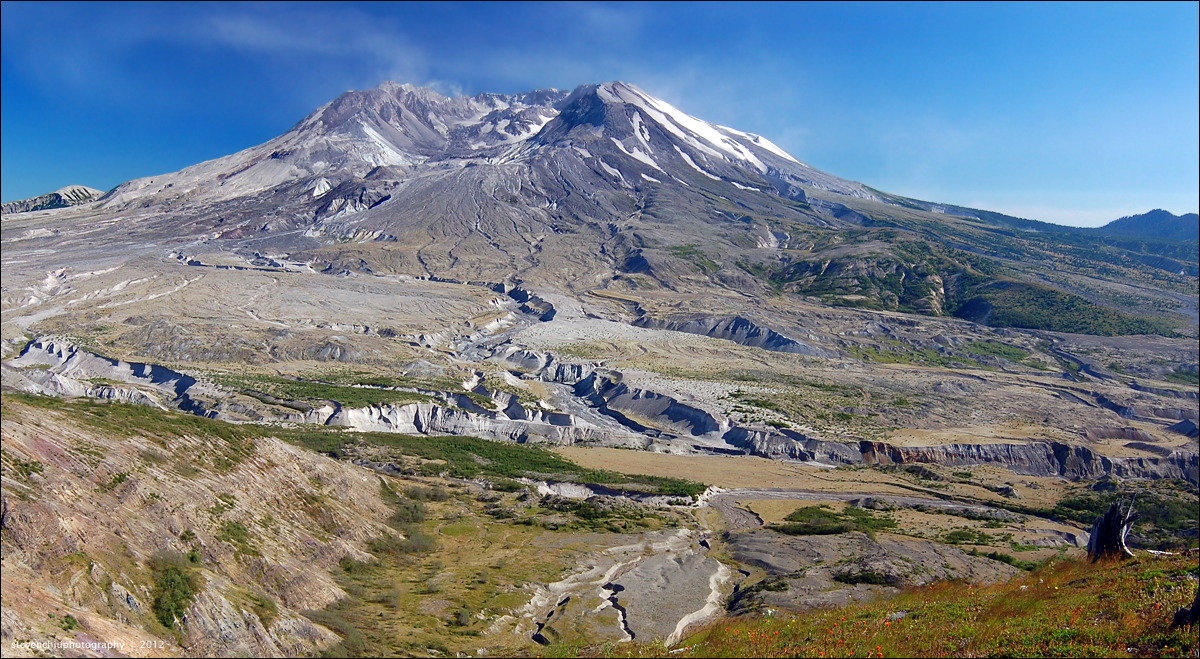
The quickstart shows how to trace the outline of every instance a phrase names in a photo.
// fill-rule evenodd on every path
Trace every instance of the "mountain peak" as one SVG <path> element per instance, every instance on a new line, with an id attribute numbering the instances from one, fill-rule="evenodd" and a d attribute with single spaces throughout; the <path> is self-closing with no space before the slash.
<path id="1" fill-rule="evenodd" d="M 800 201 L 807 197 L 800 186 L 861 198 L 879 199 L 859 184 L 811 169 L 761 136 L 705 122 L 622 80 L 582 85 L 571 91 L 544 89 L 514 95 L 490 93 L 449 97 L 429 88 L 387 81 L 372 89 L 346 92 L 313 112 L 286 133 L 259 146 L 174 173 L 127 182 L 104 198 L 105 207 L 185 206 L 196 210 L 230 202 L 242 209 L 242 201 L 270 199 L 271 214 L 284 217 L 277 226 L 297 227 L 299 223 L 380 208 L 370 215 L 391 226 L 400 190 L 429 184 L 436 179 L 448 189 L 477 186 L 470 172 L 455 173 L 459 168 L 521 163 L 539 173 L 531 180 L 518 184 L 511 169 L 492 173 L 496 180 L 535 192 L 540 199 L 558 199 L 567 190 L 588 189 L 605 211 L 578 211 L 585 215 L 609 215 L 615 207 L 597 200 L 652 184 L 674 188 L 673 194 L 721 200 L 751 194 Z M 757 198 L 750 206 L 776 203 Z"/>
<path id="2" fill-rule="evenodd" d="M 1141 238 L 1176 240 L 1200 240 L 1200 218 L 1195 212 L 1177 216 L 1163 209 L 1155 209 L 1142 214 L 1123 217 L 1091 231 L 1104 235 L 1114 235 Z"/>
<path id="3" fill-rule="evenodd" d="M 28 199 L 18 200 L 3 204 L 1 213 L 6 214 L 44 210 L 74 206 L 92 201 L 103 195 L 103 191 L 80 185 L 69 185 L 53 192 Z"/>

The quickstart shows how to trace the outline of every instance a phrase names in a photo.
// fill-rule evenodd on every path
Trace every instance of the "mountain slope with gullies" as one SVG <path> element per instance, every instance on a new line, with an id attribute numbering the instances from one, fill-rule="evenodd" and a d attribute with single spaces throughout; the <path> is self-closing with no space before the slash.
<path id="1" fill-rule="evenodd" d="M 713 293 L 713 301 L 744 307 L 780 293 L 835 305 L 933 315 L 954 315 L 987 324 L 1100 334 L 1195 332 L 1197 255 L 1183 246 L 1022 229 L 1021 221 L 993 213 L 906 199 L 820 172 L 799 162 L 764 138 L 696 119 L 630 85 L 616 82 L 559 91 L 449 98 L 423 88 L 386 83 L 375 89 L 343 94 L 273 141 L 170 174 L 129 181 L 75 212 L 37 219 L 9 214 L 12 241 L 47 241 L 102 260 L 115 242 L 139 248 L 172 246 L 195 255 L 212 249 L 280 254 L 327 272 L 357 271 L 546 286 L 575 297 L 595 290 Z M 82 223 L 92 226 L 85 241 L 75 242 Z"/>

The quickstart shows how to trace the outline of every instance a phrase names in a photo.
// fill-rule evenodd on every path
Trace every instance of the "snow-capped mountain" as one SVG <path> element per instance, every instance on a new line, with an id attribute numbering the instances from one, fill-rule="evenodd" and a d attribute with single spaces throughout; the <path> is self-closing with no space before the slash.
<path id="1" fill-rule="evenodd" d="M 874 197 L 860 185 L 819 172 L 800 163 L 765 138 L 698 120 L 633 86 L 619 82 L 582 86 L 570 93 L 549 89 L 517 95 L 482 94 L 451 99 L 428 89 L 387 82 L 373 90 L 347 93 L 318 109 L 280 137 L 244 151 L 169 174 L 133 180 L 116 188 L 101 201 L 105 208 L 184 203 L 189 207 L 226 201 L 287 187 L 293 206 L 306 207 L 345 183 L 383 178 L 397 185 L 435 170 L 480 165 L 504 165 L 570 157 L 625 188 L 651 181 L 689 185 L 688 179 L 697 176 L 715 181 L 730 181 L 748 189 L 775 190 L 785 196 L 798 194 L 788 187 L 800 184 L 864 198 Z M 325 204 L 318 215 L 364 209 L 341 190 L 333 194 L 342 204 Z"/>
<path id="2" fill-rule="evenodd" d="M 775 247 L 788 241 L 766 218 L 819 226 L 858 220 L 839 200 L 879 201 L 874 191 L 804 165 L 764 137 L 709 123 L 685 113 L 631 85 L 619 82 L 581 86 L 570 92 L 549 89 L 514 95 L 487 94 L 450 98 L 427 89 L 388 82 L 372 90 L 342 94 L 270 142 L 175 172 L 126 182 L 89 205 L 90 211 L 114 219 L 102 230 L 123 232 L 125 244 L 254 239 L 260 247 L 286 242 L 288 252 L 320 250 L 322 245 L 371 242 L 392 243 L 386 267 L 410 273 L 501 280 L 534 270 L 554 279 L 569 273 L 610 271 L 636 259 L 646 237 L 672 245 L 697 234 L 731 247 L 737 242 Z M 379 267 L 372 256 L 347 265 L 328 253 L 330 267 Z"/>

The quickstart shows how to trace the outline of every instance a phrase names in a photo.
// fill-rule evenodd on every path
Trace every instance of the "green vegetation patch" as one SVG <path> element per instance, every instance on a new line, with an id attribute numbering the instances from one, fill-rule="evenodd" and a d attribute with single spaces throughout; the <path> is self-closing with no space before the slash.
<path id="1" fill-rule="evenodd" d="M 24 461 L 0 450 L 0 461 L 5 466 L 11 468 L 16 477 L 23 480 L 27 480 L 31 475 L 44 473 L 44 465 L 38 461 Z"/>
<path id="2" fill-rule="evenodd" d="M 877 516 L 871 511 L 848 506 L 840 513 L 834 511 L 825 504 L 815 506 L 807 506 L 799 508 L 785 517 L 785 523 L 770 525 L 771 529 L 790 535 L 829 535 L 857 531 L 871 534 L 877 531 L 896 527 L 896 522 L 889 518 Z"/>
<path id="3" fill-rule="evenodd" d="M 184 557 L 171 552 L 160 552 L 151 560 L 151 568 L 154 574 L 154 585 L 152 609 L 158 621 L 169 629 L 175 629 L 176 621 L 183 621 L 185 613 L 199 591 L 201 586 L 191 567 Z"/>
<path id="4" fill-rule="evenodd" d="M 953 315 L 996 327 L 1009 327 L 1108 336 L 1143 334 L 1175 335 L 1176 324 L 1166 320 L 1140 317 L 1104 308 L 1081 297 L 1037 284 L 1025 282 L 1000 280 L 981 284 L 973 288 L 971 296 L 953 310 Z"/>
<path id="5" fill-rule="evenodd" d="M 1022 570 L 1029 571 L 1035 570 L 1042 563 L 1035 561 L 1024 561 L 1016 558 L 1011 555 L 996 551 L 982 552 L 973 549 L 967 553 L 973 556 L 986 558 L 1007 564 Z"/>
<path id="6" fill-rule="evenodd" d="M 950 531 L 944 535 L 942 541 L 948 544 L 965 544 L 986 545 L 996 540 L 995 537 L 982 531 L 964 528 Z"/>
<path id="7" fill-rule="evenodd" d="M 712 274 L 718 271 L 720 267 L 717 263 L 708 258 L 706 254 L 698 249 L 696 245 L 690 244 L 681 246 L 674 246 L 666 248 L 666 251 L 679 258 L 691 262 L 705 274 Z"/>
<path id="8" fill-rule="evenodd" d="M 546 449 L 535 446 L 458 436 L 436 437 L 420 437 L 394 433 L 355 433 L 351 435 L 329 430 L 274 431 L 282 439 L 317 451 L 340 456 L 347 444 L 358 441 L 375 446 L 388 447 L 403 455 L 434 462 L 428 468 L 451 477 L 469 479 L 483 477 L 515 479 L 525 477 L 603 485 L 611 488 L 653 492 L 669 496 L 694 497 L 707 489 L 704 484 L 689 480 L 647 475 L 632 475 L 603 470 L 586 469 Z"/>
<path id="9" fill-rule="evenodd" d="M 1196 386 L 1200 384 L 1200 377 L 1197 373 L 1188 371 L 1176 370 L 1166 375 L 1165 378 L 1169 381 L 1180 384 Z"/>
<path id="10" fill-rule="evenodd" d="M 1195 496 L 1172 496 L 1163 492 L 1139 492 L 1135 499 L 1127 492 L 1106 492 L 1081 494 L 1061 499 L 1052 511 L 1055 517 L 1089 525 L 1106 512 L 1113 503 L 1119 500 L 1128 501 L 1132 499 L 1134 508 L 1141 515 L 1131 531 L 1138 537 L 1131 541 L 1136 546 L 1164 550 L 1196 545 L 1197 529 L 1200 524 L 1200 509 Z"/>
<path id="11" fill-rule="evenodd" d="M 971 342 L 965 348 L 967 352 L 975 355 L 1000 357 L 1016 363 L 1022 362 L 1031 355 L 1027 350 L 1001 343 L 990 341 L 984 342 Z"/>
<path id="12" fill-rule="evenodd" d="M 1164 479 L 1131 485 L 1121 484 L 1117 489 L 1103 492 L 1083 492 L 1063 498 L 1052 508 L 1037 508 L 1010 501 L 996 501 L 991 504 L 1014 512 L 1078 524 L 1089 527 L 1117 501 L 1131 502 L 1140 516 L 1132 527 L 1129 542 L 1132 547 L 1160 550 L 1171 550 L 1198 546 L 1197 529 L 1200 525 L 1200 495 L 1193 485 L 1185 481 Z"/>

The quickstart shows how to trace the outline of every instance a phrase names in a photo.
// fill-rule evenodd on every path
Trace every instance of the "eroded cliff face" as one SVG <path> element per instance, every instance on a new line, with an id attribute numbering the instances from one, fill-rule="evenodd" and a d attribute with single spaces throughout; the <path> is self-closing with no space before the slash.
<path id="1" fill-rule="evenodd" d="M 1005 467 L 1018 474 L 1040 476 L 1059 476 L 1071 479 L 1095 479 L 1110 475 L 1122 478 L 1162 478 L 1185 479 L 1192 483 L 1200 482 L 1200 455 L 1187 451 L 1175 451 L 1163 457 L 1110 458 L 1096 453 L 1086 447 L 1057 443 L 999 444 L 976 445 L 964 444 L 918 447 L 899 447 L 880 442 L 864 441 L 859 445 L 865 464 L 885 464 L 929 463 L 951 466 L 965 466 L 989 464 Z"/>
<path id="2" fill-rule="evenodd" d="M 380 523 L 391 511 L 380 498 L 380 478 L 370 472 L 270 439 L 250 439 L 229 428 L 224 435 L 212 435 L 193 425 L 194 417 L 168 417 L 181 424 L 154 429 L 121 419 L 131 408 L 100 405 L 81 413 L 70 405 L 51 408 L 38 405 L 37 399 L 5 395 L 3 432 L 3 643 L 8 657 L 12 641 L 70 640 L 117 643 L 116 650 L 129 655 L 288 656 L 313 653 L 339 639 L 299 613 L 322 608 L 346 595 L 328 574 L 344 555 L 366 560 L 365 542 L 393 531 Z M 199 590 L 179 621 L 169 630 L 156 617 L 156 567 L 165 557 L 180 561 L 195 578 Z"/>
<path id="3" fill-rule="evenodd" d="M 1159 455 L 1152 457 L 1108 457 L 1082 445 L 1053 442 L 976 444 L 956 443 L 928 446 L 898 446 L 879 441 L 837 442 L 790 429 L 755 424 L 740 425 L 708 405 L 628 383 L 622 371 L 559 362 L 548 352 L 512 349 L 495 356 L 508 367 L 522 370 L 525 380 L 553 387 L 553 405 L 524 403 L 511 392 L 483 387 L 478 375 L 457 391 L 412 389 L 432 402 L 351 407 L 332 402 L 305 411 L 260 393 L 274 405 L 243 410 L 241 416 L 259 421 L 320 424 L 358 430 L 430 435 L 460 435 L 515 442 L 580 443 L 690 453 L 742 454 L 831 465 L 930 463 L 951 466 L 996 465 L 1024 475 L 1057 476 L 1075 480 L 1110 476 L 1139 479 L 1177 478 L 1200 483 L 1200 456 L 1193 449 L 1162 447 L 1150 433 L 1133 428 L 1089 428 L 1081 439 L 1119 438 L 1132 441 L 1126 445 Z M 62 340 L 47 337 L 30 341 L 18 357 L 5 364 L 4 383 L 36 393 L 118 400 L 224 419 L 239 405 L 229 403 L 230 392 L 161 365 L 111 360 Z"/>

